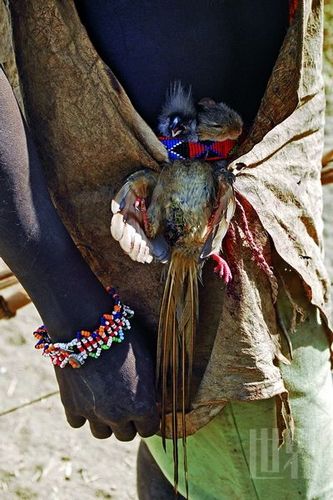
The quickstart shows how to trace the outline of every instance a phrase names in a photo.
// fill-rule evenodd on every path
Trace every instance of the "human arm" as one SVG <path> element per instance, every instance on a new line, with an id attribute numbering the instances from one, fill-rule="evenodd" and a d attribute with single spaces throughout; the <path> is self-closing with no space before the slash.
<path id="1" fill-rule="evenodd" d="M 35 304 L 53 340 L 71 340 L 79 328 L 94 329 L 101 314 L 109 311 L 112 306 L 109 296 L 83 259 L 69 236 L 52 204 L 43 175 L 39 159 L 31 138 L 24 124 L 12 92 L 4 74 L 0 72 L 0 254 L 18 278 Z M 68 368 L 56 370 L 62 398 L 69 423 L 75 427 L 82 425 L 87 418 L 96 437 L 107 437 L 113 431 L 119 439 L 133 439 L 136 430 L 143 435 L 153 434 L 158 429 L 158 419 L 155 401 L 153 361 L 141 338 L 140 329 L 133 321 L 133 328 L 122 344 L 114 346 L 97 360 L 90 360 L 78 370 Z"/>

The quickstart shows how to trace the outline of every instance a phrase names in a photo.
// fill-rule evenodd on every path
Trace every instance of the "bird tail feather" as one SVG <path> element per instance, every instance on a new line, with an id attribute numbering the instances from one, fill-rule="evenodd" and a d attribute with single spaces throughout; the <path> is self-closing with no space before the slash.
<path id="1" fill-rule="evenodd" d="M 179 466 L 178 453 L 178 417 L 177 410 L 180 405 L 181 411 L 182 441 L 184 460 L 184 470 L 186 490 L 188 497 L 188 471 L 186 447 L 186 413 L 189 409 L 190 403 L 190 391 L 193 360 L 193 347 L 198 315 L 198 259 L 194 256 L 185 255 L 176 248 L 172 253 L 162 300 L 159 325 L 157 353 L 157 382 L 161 392 L 161 431 L 164 449 L 166 446 L 166 417 L 168 403 L 171 399 L 171 430 L 173 445 L 174 471 L 174 483 L 176 492 L 178 485 L 178 470 Z"/>

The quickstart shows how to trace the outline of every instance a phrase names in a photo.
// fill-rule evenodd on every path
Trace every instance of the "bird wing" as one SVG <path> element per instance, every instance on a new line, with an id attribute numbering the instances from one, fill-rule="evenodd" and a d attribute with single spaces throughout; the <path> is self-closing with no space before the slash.
<path id="1" fill-rule="evenodd" d="M 232 180 L 229 176 L 229 173 L 218 171 L 215 175 L 217 182 L 217 193 L 215 201 L 215 205 L 211 217 L 207 226 L 207 233 L 206 240 L 201 252 L 200 257 L 202 261 L 214 253 L 220 253 L 222 242 L 227 231 L 231 220 L 235 212 L 236 206 L 234 191 L 232 185 Z"/>
<path id="2" fill-rule="evenodd" d="M 146 232 L 148 223 L 146 207 L 147 208 L 158 179 L 158 173 L 148 169 L 143 169 L 130 175 L 112 200 L 111 205 L 112 217 L 110 230 L 114 239 L 118 241 L 121 247 L 124 251 L 132 260 L 144 263 L 151 263 L 154 258 L 162 262 L 167 262 L 169 254 L 169 247 L 163 236 L 158 236 L 153 239 L 148 238 Z"/>

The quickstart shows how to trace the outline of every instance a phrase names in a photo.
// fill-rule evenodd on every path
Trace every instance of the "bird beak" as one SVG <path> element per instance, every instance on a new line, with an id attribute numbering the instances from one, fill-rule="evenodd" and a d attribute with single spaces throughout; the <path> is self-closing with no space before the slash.
<path id="1" fill-rule="evenodd" d="M 172 129 L 171 132 L 172 138 L 174 138 L 178 136 L 182 131 L 182 129 L 180 128 L 174 128 L 176 129 Z"/>

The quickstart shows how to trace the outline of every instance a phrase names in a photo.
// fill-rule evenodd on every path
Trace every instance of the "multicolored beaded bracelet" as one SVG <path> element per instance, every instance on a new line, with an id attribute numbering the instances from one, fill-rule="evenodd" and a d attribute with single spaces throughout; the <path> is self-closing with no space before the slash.
<path id="1" fill-rule="evenodd" d="M 84 330 L 78 331 L 75 338 L 69 342 L 65 343 L 59 342 L 53 343 L 44 324 L 36 330 L 33 334 L 38 341 L 35 346 L 36 349 L 41 349 L 44 356 L 51 358 L 53 365 L 63 368 L 68 364 L 74 368 L 80 368 L 84 363 L 88 357 L 98 358 L 103 350 L 108 350 L 111 346 L 113 342 L 121 343 L 124 339 L 124 332 L 131 328 L 129 320 L 135 313 L 127 306 L 121 303 L 119 296 L 113 288 L 107 288 L 108 292 L 112 297 L 114 301 L 113 311 L 102 315 L 100 319 L 99 326 L 93 331 Z"/>

